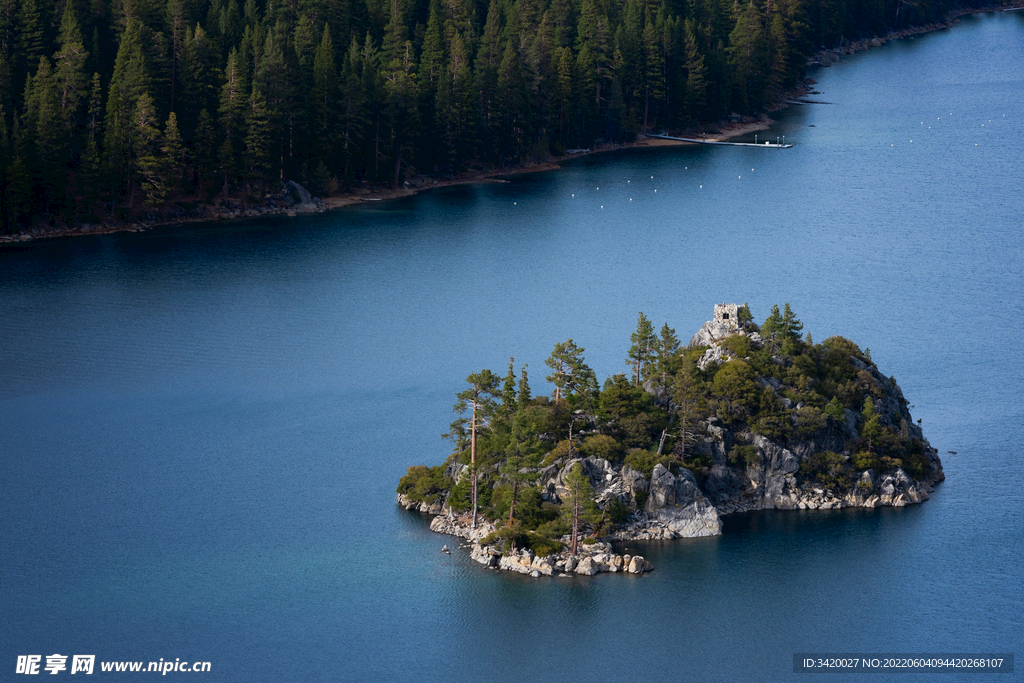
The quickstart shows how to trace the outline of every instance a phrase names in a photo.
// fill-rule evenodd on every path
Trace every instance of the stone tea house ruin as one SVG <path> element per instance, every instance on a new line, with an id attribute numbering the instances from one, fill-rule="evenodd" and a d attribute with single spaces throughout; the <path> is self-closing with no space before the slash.
<path id="1" fill-rule="evenodd" d="M 737 327 L 741 325 L 740 316 L 740 310 L 746 308 L 746 305 L 724 304 L 716 304 L 714 308 L 714 322 L 724 324 L 730 327 Z"/>

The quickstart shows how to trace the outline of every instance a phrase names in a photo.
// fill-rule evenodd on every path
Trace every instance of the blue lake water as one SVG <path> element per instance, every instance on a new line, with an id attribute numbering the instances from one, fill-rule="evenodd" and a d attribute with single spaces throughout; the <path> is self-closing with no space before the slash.
<path id="1" fill-rule="evenodd" d="M 560 169 L 300 219 L 275 219 L 23 244 L 0 249 L 0 677 L 11 680 L 18 655 L 95 654 L 98 660 L 209 660 L 211 681 L 521 680 L 794 681 L 793 653 L 1014 653 L 1024 640 L 1024 74 L 1024 11 L 966 17 L 958 27 L 891 43 L 813 73 L 824 104 L 789 108 L 759 140 L 785 135 L 789 150 L 675 147 L 591 156 Z M 409 465 L 442 463 L 454 395 L 470 372 L 529 363 L 534 391 L 546 391 L 544 362 L 555 343 L 573 337 L 601 378 L 621 371 L 639 310 L 688 339 L 722 302 L 748 302 L 760 321 L 774 304 L 790 303 L 816 341 L 838 333 L 866 346 L 883 372 L 895 376 L 943 461 L 948 479 L 925 505 L 901 509 L 760 513 L 727 518 L 722 537 L 637 546 L 657 567 L 650 575 L 536 580 L 487 572 L 426 527 L 429 520 L 396 507 L 394 486 Z M 872 680 L 925 680 L 929 676 L 893 673 Z M 940 680 L 981 680 L 978 674 L 945 674 Z"/>

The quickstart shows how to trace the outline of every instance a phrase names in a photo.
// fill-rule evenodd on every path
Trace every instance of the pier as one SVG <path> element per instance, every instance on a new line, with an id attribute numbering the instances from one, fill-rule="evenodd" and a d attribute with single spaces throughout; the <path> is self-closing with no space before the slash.
<path id="1" fill-rule="evenodd" d="M 675 137 L 661 134 L 647 134 L 646 137 L 693 143 L 709 145 L 718 145 L 741 146 L 764 148 L 790 148 L 793 144 L 779 143 L 774 143 L 766 140 L 764 143 L 748 142 L 736 142 Z"/>

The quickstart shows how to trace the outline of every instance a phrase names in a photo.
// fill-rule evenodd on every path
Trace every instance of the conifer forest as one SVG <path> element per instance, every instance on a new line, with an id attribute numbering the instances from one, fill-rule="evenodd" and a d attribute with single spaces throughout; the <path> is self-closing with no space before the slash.
<path id="1" fill-rule="evenodd" d="M 476 167 L 505 168 L 598 143 L 631 140 L 639 133 L 681 130 L 736 113 L 757 114 L 803 76 L 807 58 L 820 48 L 940 19 L 958 4 L 945 0 L 0 0 L 0 233 L 12 233 L 31 225 L 130 220 L 144 212 L 171 218 L 182 206 L 229 197 L 259 199 L 291 178 L 318 195 L 361 184 L 398 186 L 411 174 L 444 177 Z"/>

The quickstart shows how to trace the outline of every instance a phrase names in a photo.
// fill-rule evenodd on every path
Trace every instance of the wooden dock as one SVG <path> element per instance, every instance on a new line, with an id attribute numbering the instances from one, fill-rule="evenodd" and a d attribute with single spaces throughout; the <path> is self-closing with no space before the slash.
<path id="1" fill-rule="evenodd" d="M 767 141 L 763 143 L 737 142 L 710 140 L 691 138 L 683 138 L 657 134 L 647 134 L 646 137 L 686 142 L 709 145 L 743 146 L 761 148 L 783 149 L 792 147 L 792 144 L 778 143 Z"/>

